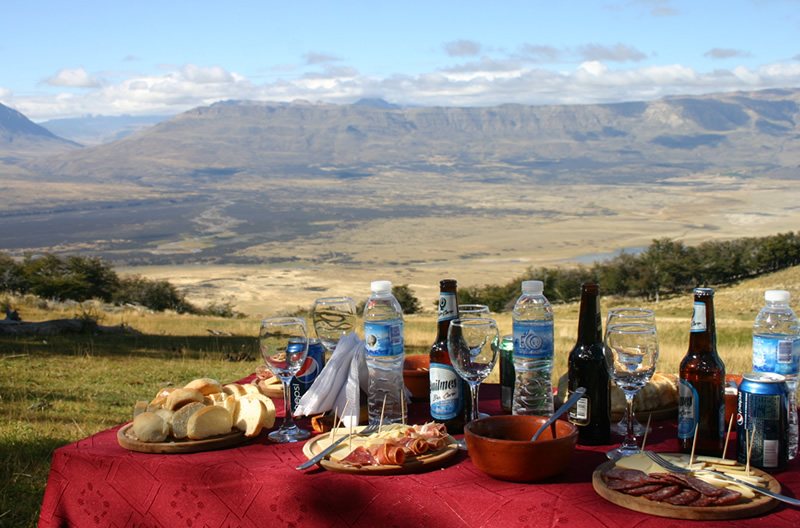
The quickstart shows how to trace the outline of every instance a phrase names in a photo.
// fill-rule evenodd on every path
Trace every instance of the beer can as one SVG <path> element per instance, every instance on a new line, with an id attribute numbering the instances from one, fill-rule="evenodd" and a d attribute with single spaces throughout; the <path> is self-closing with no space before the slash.
<path id="1" fill-rule="evenodd" d="M 501 408 L 506 412 L 512 412 L 512 403 L 515 380 L 515 370 L 513 360 L 513 335 L 505 335 L 501 341 L 500 350 L 500 373 L 501 395 Z"/>
<path id="2" fill-rule="evenodd" d="M 293 413 L 302 397 L 305 394 L 321 372 L 325 364 L 325 350 L 319 339 L 309 339 L 307 356 L 303 365 L 295 376 L 290 380 L 290 389 L 291 407 Z M 294 346 L 290 342 L 289 347 Z"/>
<path id="3" fill-rule="evenodd" d="M 788 394 L 784 376 L 772 373 L 752 372 L 744 374 L 738 388 L 737 411 L 737 461 L 745 465 L 749 456 L 751 465 L 764 470 L 781 470 L 786 468 L 788 461 Z"/>

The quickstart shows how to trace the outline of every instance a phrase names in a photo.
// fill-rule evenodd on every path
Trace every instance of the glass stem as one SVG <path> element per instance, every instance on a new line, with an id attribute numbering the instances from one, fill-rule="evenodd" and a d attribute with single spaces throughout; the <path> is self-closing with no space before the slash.
<path id="1" fill-rule="evenodd" d="M 627 419 L 627 430 L 622 446 L 627 447 L 636 448 L 636 440 L 634 432 L 634 402 L 635 392 L 631 392 L 625 391 Z"/>
<path id="2" fill-rule="evenodd" d="M 284 420 L 282 425 L 280 429 L 289 429 L 295 426 L 292 413 L 291 406 L 291 401 L 290 386 L 291 378 L 287 379 L 282 378 L 283 389 L 284 393 Z"/>
<path id="3" fill-rule="evenodd" d="M 476 420 L 479 418 L 478 405 L 478 394 L 479 384 L 475 383 L 469 383 L 472 404 L 471 415 L 471 420 Z"/>

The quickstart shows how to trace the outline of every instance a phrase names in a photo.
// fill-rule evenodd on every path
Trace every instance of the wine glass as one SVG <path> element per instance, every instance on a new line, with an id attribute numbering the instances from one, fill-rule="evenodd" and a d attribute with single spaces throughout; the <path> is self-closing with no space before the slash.
<path id="1" fill-rule="evenodd" d="M 640 452 L 636 439 L 633 426 L 633 405 L 635 394 L 648 383 L 655 371 L 659 350 L 655 326 L 640 324 L 616 324 L 607 328 L 605 340 L 604 355 L 607 369 L 611 378 L 625 395 L 628 414 L 627 431 L 621 446 L 608 452 L 607 458 L 614 460 Z"/>
<path id="2" fill-rule="evenodd" d="M 270 433 L 267 437 L 274 442 L 283 443 L 295 442 L 309 438 L 309 431 L 299 428 L 294 422 L 291 405 L 290 382 L 304 364 L 308 349 L 308 336 L 305 319 L 294 317 L 275 317 L 262 320 L 260 328 L 259 339 L 261 352 L 266 364 L 275 376 L 279 377 L 282 381 L 284 394 L 284 419 L 280 428 Z"/>
<path id="3" fill-rule="evenodd" d="M 486 318 L 490 314 L 490 310 L 488 306 L 480 304 L 460 304 L 458 307 L 458 314 L 460 319 L 473 318 Z"/>
<path id="4" fill-rule="evenodd" d="M 347 335 L 355 329 L 357 317 L 356 305 L 353 299 L 349 297 L 329 297 L 315 300 L 311 315 L 314 328 L 318 337 L 330 356 L 333 352 L 341 338 Z"/>
<path id="5" fill-rule="evenodd" d="M 606 324 L 606 328 L 615 324 L 638 323 L 655 326 L 655 316 L 652 310 L 637 308 L 615 308 L 609 310 Z M 613 433 L 624 436 L 627 431 L 627 427 L 628 411 L 626 407 L 619 422 L 613 425 L 611 429 Z M 639 422 L 634 414 L 633 420 L 634 432 L 636 436 L 643 436 L 647 430 L 646 427 Z"/>
<path id="6" fill-rule="evenodd" d="M 490 374 L 497 360 L 499 347 L 499 332 L 496 322 L 491 319 L 484 318 L 464 319 L 459 318 L 451 321 L 448 333 L 448 350 L 452 364 L 459 376 L 469 384 L 472 406 L 471 421 L 479 418 L 478 405 L 478 391 L 480 383 Z"/>

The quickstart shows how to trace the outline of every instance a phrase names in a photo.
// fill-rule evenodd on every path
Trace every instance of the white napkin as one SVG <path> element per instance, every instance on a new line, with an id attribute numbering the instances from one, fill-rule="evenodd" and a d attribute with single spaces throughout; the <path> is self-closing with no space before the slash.
<path id="1" fill-rule="evenodd" d="M 366 390 L 368 382 L 368 374 L 365 357 L 365 341 L 360 339 L 354 331 L 340 340 L 333 352 L 330 360 L 325 366 L 320 374 L 305 394 L 301 398 L 294 412 L 295 416 L 311 416 L 335 409 L 335 411 L 346 427 L 358 425 L 360 410 L 360 387 Z M 346 405 L 347 413 L 343 414 Z"/>

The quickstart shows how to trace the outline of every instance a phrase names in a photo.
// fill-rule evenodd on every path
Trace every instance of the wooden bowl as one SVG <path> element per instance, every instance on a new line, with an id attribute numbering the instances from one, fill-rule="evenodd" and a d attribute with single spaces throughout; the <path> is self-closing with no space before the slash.
<path id="1" fill-rule="evenodd" d="M 518 482 L 531 482 L 545 479 L 558 474 L 565 470 L 574 452 L 578 434 L 578 430 L 576 426 L 564 420 L 556 420 L 556 439 L 552 437 L 549 426 L 534 443 L 530 439 L 547 419 L 547 417 L 519 415 L 504 415 L 479 419 L 471 422 L 465 428 L 465 436 L 469 455 L 475 465 L 479 470 L 496 479 Z"/>
<path id="2" fill-rule="evenodd" d="M 404 366 L 404 371 L 403 373 L 405 386 L 411 391 L 413 400 L 418 401 L 424 401 L 429 400 L 430 394 L 430 382 L 429 373 L 430 357 L 426 354 L 420 355 L 406 356 Z"/>

